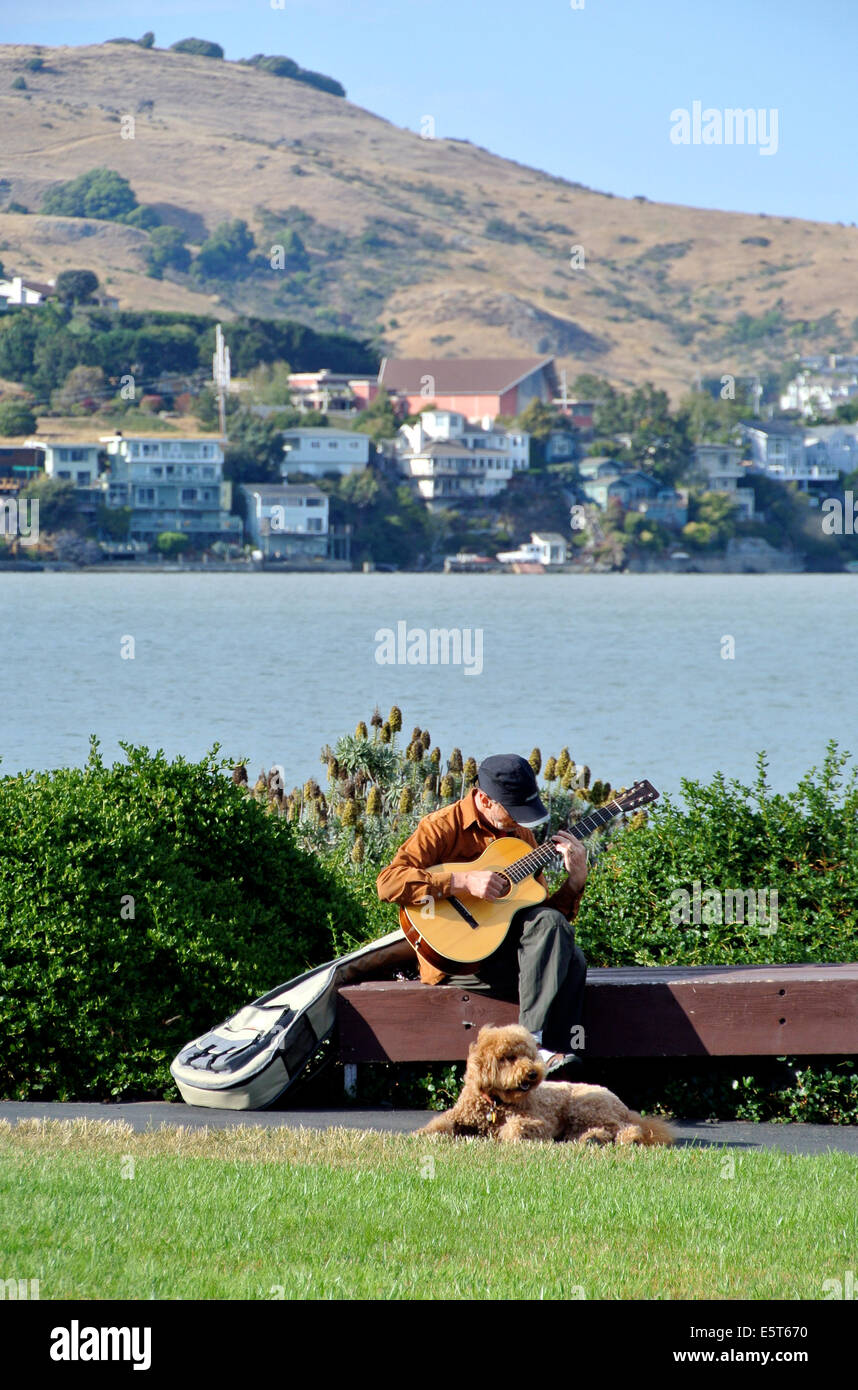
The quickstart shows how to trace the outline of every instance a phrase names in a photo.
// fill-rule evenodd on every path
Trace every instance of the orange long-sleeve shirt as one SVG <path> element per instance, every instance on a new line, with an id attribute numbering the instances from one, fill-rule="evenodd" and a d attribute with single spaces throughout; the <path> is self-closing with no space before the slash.
<path id="1" fill-rule="evenodd" d="M 472 862 L 495 840 L 504 836 L 515 836 L 535 848 L 537 843 L 530 829 L 516 825 L 504 830 L 492 826 L 479 815 L 472 789 L 464 798 L 425 816 L 376 880 L 380 900 L 410 906 L 424 902 L 427 895 L 437 898 L 449 896 L 451 889 L 451 875 L 433 871 L 433 866 L 443 863 Z M 567 881 L 546 902 L 544 906 L 559 909 L 571 922 L 577 914 L 583 890 L 576 892 Z M 426 983 L 437 984 L 448 978 L 417 953 L 421 979 Z M 540 873 L 535 879 L 548 891 L 544 874 Z"/>

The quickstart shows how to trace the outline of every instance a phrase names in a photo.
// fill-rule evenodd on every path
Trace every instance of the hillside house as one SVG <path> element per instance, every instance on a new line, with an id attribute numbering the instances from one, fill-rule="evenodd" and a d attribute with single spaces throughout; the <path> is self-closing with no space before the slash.
<path id="1" fill-rule="evenodd" d="M 742 422 L 741 429 L 748 446 L 753 466 L 756 470 L 785 483 L 794 483 L 802 491 L 810 491 L 816 486 L 838 481 L 838 473 L 828 465 L 808 460 L 805 451 L 805 430 L 801 426 L 782 421 L 763 422 L 754 420 Z"/>
<path id="2" fill-rule="evenodd" d="M 247 539 L 268 559 L 289 560 L 326 557 L 328 553 L 329 521 L 329 501 L 327 495 L 313 484 L 276 484 L 241 484 L 239 491 L 244 500 Z"/>
<path id="3" fill-rule="evenodd" d="M 494 428 L 487 418 L 482 424 L 470 423 L 461 412 L 440 411 L 425 411 L 415 424 L 401 426 L 395 443 L 398 468 L 411 481 L 417 492 L 430 508 L 492 497 L 503 491 L 515 474 L 529 467 L 529 435 L 522 430 Z"/>
<path id="4" fill-rule="evenodd" d="M 342 476 L 365 469 L 368 465 L 372 443 L 369 436 L 363 433 L 326 427 L 299 427 L 283 430 L 284 459 L 280 466 L 284 480 L 299 472 L 313 478 L 322 477 L 329 473 Z"/>
<path id="5" fill-rule="evenodd" d="M 366 408 L 378 394 L 378 381 L 373 377 L 356 377 L 347 373 L 338 373 L 323 369 L 313 372 L 298 372 L 288 375 L 293 406 L 302 411 L 314 410 L 323 413 L 353 414 Z"/>
<path id="6" fill-rule="evenodd" d="M 0 496 L 13 497 L 35 477 L 44 470 L 44 445 L 40 442 L 30 441 L 25 445 L 0 445 Z"/>
<path id="7" fill-rule="evenodd" d="M 701 443 L 694 447 L 694 470 L 702 486 L 708 491 L 724 493 L 730 498 L 736 508 L 739 518 L 743 520 L 753 520 L 755 513 L 755 500 L 752 487 L 739 487 L 740 481 L 748 478 L 749 468 L 741 463 L 742 451 L 738 445 L 715 443 Z"/>
<path id="8" fill-rule="evenodd" d="M 99 443 L 76 441 L 32 440 L 27 441 L 27 447 L 41 451 L 44 457 L 44 470 L 49 476 L 72 482 L 78 487 L 91 487 L 97 485 L 99 480 L 99 460 L 101 449 Z"/>
<path id="9" fill-rule="evenodd" d="M 36 305 L 55 295 L 55 287 L 53 282 L 43 282 L 19 276 L 13 276 L 9 278 L 0 278 L 0 300 L 5 308 L 11 305 Z"/>
<path id="10" fill-rule="evenodd" d="M 111 508 L 131 507 L 130 539 L 152 544 L 163 531 L 187 534 L 194 548 L 205 548 L 218 541 L 241 544 L 243 527 L 240 517 L 230 515 L 231 484 L 223 480 L 223 448 L 219 441 L 210 437 L 125 436 L 119 431 L 115 435 L 102 437 L 110 465 L 107 504 Z"/>
<path id="11" fill-rule="evenodd" d="M 553 356 L 520 358 L 384 358 L 378 372 L 378 385 L 406 408 L 406 413 L 416 413 L 432 401 L 439 410 L 462 414 L 468 422 L 478 422 L 487 417 L 493 419 L 499 414 L 515 416 L 534 399 L 549 403 L 558 392 Z"/>

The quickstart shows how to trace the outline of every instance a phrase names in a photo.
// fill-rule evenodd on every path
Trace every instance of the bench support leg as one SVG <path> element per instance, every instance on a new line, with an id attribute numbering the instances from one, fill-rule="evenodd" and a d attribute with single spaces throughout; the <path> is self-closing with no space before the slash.
<path id="1" fill-rule="evenodd" d="M 353 1100 L 357 1096 L 357 1064 L 353 1063 L 344 1063 L 344 1085 L 345 1095 Z"/>

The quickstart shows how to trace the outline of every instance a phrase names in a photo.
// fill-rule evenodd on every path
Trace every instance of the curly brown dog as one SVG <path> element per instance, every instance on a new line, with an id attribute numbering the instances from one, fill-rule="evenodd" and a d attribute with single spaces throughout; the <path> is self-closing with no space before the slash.
<path id="1" fill-rule="evenodd" d="M 544 1069 L 531 1034 L 523 1026 L 483 1027 L 470 1048 L 463 1089 L 453 1109 L 433 1118 L 419 1134 L 445 1133 L 454 1136 L 485 1136 L 505 1142 L 529 1140 L 657 1145 L 674 1143 L 674 1135 L 666 1122 L 630 1111 L 616 1095 L 602 1086 L 543 1081 Z"/>

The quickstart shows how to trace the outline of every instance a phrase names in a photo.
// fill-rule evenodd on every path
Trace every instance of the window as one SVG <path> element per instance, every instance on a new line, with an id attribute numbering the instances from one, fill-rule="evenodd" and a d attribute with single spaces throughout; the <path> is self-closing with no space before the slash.
<path id="1" fill-rule="evenodd" d="M 307 497 L 306 504 L 309 507 L 320 507 L 324 505 L 324 499 L 320 498 Z"/>
<path id="2" fill-rule="evenodd" d="M 203 478 L 214 478 L 215 474 L 215 469 L 211 466 L 204 466 L 202 469 L 202 474 Z"/>
<path id="3" fill-rule="evenodd" d="M 78 471 L 76 475 L 77 485 L 80 486 L 87 486 L 90 480 L 90 474 L 86 471 Z"/>
<path id="4" fill-rule="evenodd" d="M 311 449 L 320 449 L 320 441 L 311 441 Z"/>
<path id="5" fill-rule="evenodd" d="M 181 499 L 182 503 L 189 503 L 197 500 L 197 489 L 193 488 L 183 488 L 181 491 Z"/>
<path id="6" fill-rule="evenodd" d="M 58 471 L 56 475 L 58 478 L 66 480 L 71 480 L 71 474 L 69 470 L 62 471 Z"/>
<path id="7" fill-rule="evenodd" d="M 144 504 L 148 503 L 153 504 L 155 500 L 155 488 L 139 487 L 136 490 L 136 500 L 138 504 Z"/>
<path id="8" fill-rule="evenodd" d="M 70 461 L 75 462 L 82 462 L 86 461 L 86 450 L 79 448 L 75 448 L 70 451 Z"/>
<path id="9" fill-rule="evenodd" d="M 153 465 L 150 469 L 150 476 L 160 478 L 163 476 L 163 467 L 160 465 Z"/>
<path id="10" fill-rule="evenodd" d="M 308 518 L 306 525 L 307 532 L 321 532 L 323 529 L 323 522 L 321 518 Z"/>

